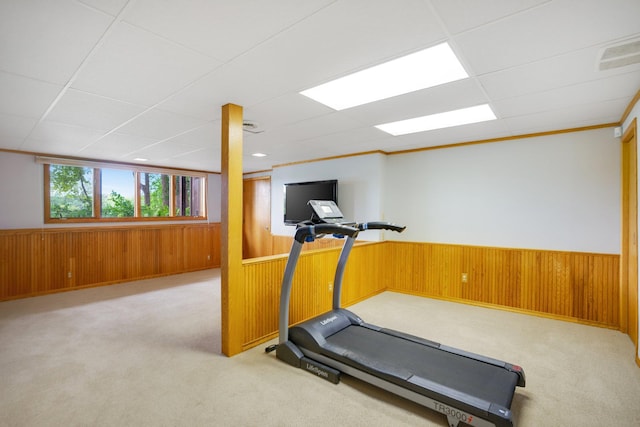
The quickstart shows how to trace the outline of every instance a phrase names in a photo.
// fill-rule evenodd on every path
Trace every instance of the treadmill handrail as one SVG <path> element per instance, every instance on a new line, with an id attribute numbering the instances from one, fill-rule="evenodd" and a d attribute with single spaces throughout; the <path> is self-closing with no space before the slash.
<path id="1" fill-rule="evenodd" d="M 378 229 L 389 230 L 399 232 L 403 232 L 406 228 L 406 226 L 402 226 L 387 222 L 375 221 L 374 222 L 358 223 L 358 227 L 361 231 L 369 229 Z"/>
<path id="2" fill-rule="evenodd" d="M 301 252 L 303 244 L 307 241 L 312 241 L 319 235 L 331 234 L 344 236 L 348 236 L 348 239 L 355 239 L 359 231 L 357 228 L 339 224 L 328 224 L 321 224 L 302 226 L 297 229 L 295 235 L 285 269 L 281 289 L 279 319 L 279 344 L 285 343 L 288 339 L 288 327 L 290 299 L 293 278 L 299 256 Z"/>
<path id="3" fill-rule="evenodd" d="M 324 223 L 326 224 L 319 224 L 303 226 L 297 229 L 295 235 L 295 241 L 303 244 L 310 236 L 313 240 L 317 235 L 332 234 L 341 235 L 355 238 L 360 230 L 354 227 L 338 224 Z"/>

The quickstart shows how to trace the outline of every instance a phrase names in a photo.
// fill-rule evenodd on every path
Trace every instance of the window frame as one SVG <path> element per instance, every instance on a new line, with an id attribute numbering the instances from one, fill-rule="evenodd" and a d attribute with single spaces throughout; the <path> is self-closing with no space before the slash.
<path id="1" fill-rule="evenodd" d="M 36 162 L 43 164 L 44 186 L 44 224 L 93 223 L 143 222 L 170 221 L 199 221 L 208 220 L 207 198 L 208 178 L 208 173 L 198 171 L 174 169 L 118 163 L 98 162 L 86 160 L 44 157 L 36 156 Z M 93 217 L 51 218 L 51 187 L 50 165 L 58 165 L 89 168 L 93 168 Z M 100 169 L 123 169 L 134 173 L 134 217 L 102 217 L 101 207 L 102 199 L 101 174 Z M 140 189 L 140 177 L 141 173 L 157 173 L 169 175 L 169 215 L 160 217 L 148 217 L 142 216 Z M 202 193 L 199 197 L 202 210 L 198 216 L 192 216 L 176 215 L 176 179 L 181 176 L 202 178 Z"/>

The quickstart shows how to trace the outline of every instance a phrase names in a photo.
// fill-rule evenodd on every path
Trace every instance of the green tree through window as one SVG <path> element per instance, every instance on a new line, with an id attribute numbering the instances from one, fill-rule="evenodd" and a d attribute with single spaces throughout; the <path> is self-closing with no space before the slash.
<path id="1" fill-rule="evenodd" d="M 112 190 L 110 194 L 106 198 L 106 203 L 103 203 L 102 208 L 102 217 L 133 217 L 135 211 L 133 201 L 127 199 L 122 195 Z"/>
<path id="2" fill-rule="evenodd" d="M 89 218 L 93 217 L 93 169 L 86 167 L 69 166 L 59 165 L 51 165 L 50 174 L 50 213 L 52 218 Z"/>
<path id="3" fill-rule="evenodd" d="M 104 218 L 121 218 L 134 217 L 135 213 L 135 201 L 134 197 L 135 175 L 133 171 L 121 169 L 101 168 L 100 170 L 101 178 L 100 182 L 101 186 L 100 192 L 101 196 L 101 216 Z"/>
<path id="4" fill-rule="evenodd" d="M 140 187 L 141 203 L 141 208 L 142 216 L 147 217 L 164 217 L 169 216 L 170 181 L 170 176 L 165 174 L 151 173 L 141 173 Z"/>

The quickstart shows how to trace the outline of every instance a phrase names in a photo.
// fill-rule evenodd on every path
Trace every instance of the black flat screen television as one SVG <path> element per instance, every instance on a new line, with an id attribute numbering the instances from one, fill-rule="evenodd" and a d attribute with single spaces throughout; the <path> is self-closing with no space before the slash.
<path id="1" fill-rule="evenodd" d="M 303 221 L 311 219 L 312 213 L 312 209 L 307 204 L 309 200 L 331 200 L 338 203 L 338 180 L 324 180 L 318 181 L 295 183 L 289 183 L 284 185 L 284 221 L 285 225 L 295 225 Z"/>

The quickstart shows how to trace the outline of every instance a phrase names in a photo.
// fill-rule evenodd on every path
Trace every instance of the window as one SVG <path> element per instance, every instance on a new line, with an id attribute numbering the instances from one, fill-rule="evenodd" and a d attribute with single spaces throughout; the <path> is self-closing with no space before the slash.
<path id="1" fill-rule="evenodd" d="M 169 216 L 171 192 L 170 185 L 170 176 L 165 174 L 153 173 L 146 173 L 144 172 L 140 174 L 140 185 L 139 183 L 140 197 L 141 213 L 143 217 L 164 217 Z"/>
<path id="2" fill-rule="evenodd" d="M 203 210 L 201 190 L 204 187 L 202 182 L 204 178 L 191 176 L 175 176 L 176 201 L 174 214 L 177 216 L 199 216 Z"/>
<path id="3" fill-rule="evenodd" d="M 94 170 L 86 167 L 57 165 L 50 165 L 50 184 L 49 189 L 50 193 L 49 204 L 51 218 L 91 218 L 94 216 L 93 207 L 93 176 Z"/>
<path id="4" fill-rule="evenodd" d="M 176 171 L 151 168 L 147 170 L 133 166 L 114 164 L 104 164 L 85 161 L 60 159 L 38 158 L 38 162 L 44 163 L 45 192 L 45 223 L 69 222 L 122 221 L 198 219 L 206 219 L 205 199 L 206 187 L 206 173 Z"/>
<path id="5" fill-rule="evenodd" d="M 101 218 L 130 218 L 135 216 L 135 199 L 134 195 L 135 181 L 135 172 L 117 169 L 106 169 L 100 169 L 101 175 Z"/>

